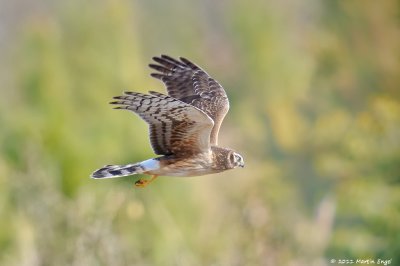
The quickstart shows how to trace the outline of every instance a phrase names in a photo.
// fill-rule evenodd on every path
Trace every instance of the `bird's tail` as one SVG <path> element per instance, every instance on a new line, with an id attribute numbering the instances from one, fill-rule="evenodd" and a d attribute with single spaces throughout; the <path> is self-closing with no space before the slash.
<path id="1" fill-rule="evenodd" d="M 102 178 L 113 178 L 127 176 L 136 174 L 140 174 L 145 172 L 159 169 L 159 159 L 150 159 L 139 163 L 123 165 L 107 165 L 97 170 L 91 174 L 91 178 L 99 179 Z"/>

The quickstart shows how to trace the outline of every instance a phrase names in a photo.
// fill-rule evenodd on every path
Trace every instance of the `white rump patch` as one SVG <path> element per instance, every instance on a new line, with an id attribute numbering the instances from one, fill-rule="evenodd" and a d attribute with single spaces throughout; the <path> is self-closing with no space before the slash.
<path id="1" fill-rule="evenodd" d="M 149 160 L 144 161 L 139 164 L 144 168 L 145 168 L 145 171 L 155 170 L 160 168 L 160 164 L 158 160 L 153 159 L 149 159 Z"/>

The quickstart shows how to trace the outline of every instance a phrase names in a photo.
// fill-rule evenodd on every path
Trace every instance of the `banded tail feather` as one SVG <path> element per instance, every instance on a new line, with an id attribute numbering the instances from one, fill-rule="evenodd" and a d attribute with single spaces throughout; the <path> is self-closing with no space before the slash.
<path id="1" fill-rule="evenodd" d="M 104 178 L 114 178 L 132 175 L 144 173 L 150 171 L 159 169 L 159 159 L 150 159 L 145 161 L 138 163 L 122 165 L 107 165 L 95 171 L 91 174 L 91 178 L 97 179 Z"/>

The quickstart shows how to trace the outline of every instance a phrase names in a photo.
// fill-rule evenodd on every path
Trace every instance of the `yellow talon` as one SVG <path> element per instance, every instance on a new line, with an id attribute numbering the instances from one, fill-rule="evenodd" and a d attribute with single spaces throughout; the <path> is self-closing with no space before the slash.
<path id="1" fill-rule="evenodd" d="M 150 183 L 158 177 L 157 175 L 153 175 L 149 180 L 143 179 L 141 178 L 135 182 L 135 186 L 140 188 L 144 188 Z"/>

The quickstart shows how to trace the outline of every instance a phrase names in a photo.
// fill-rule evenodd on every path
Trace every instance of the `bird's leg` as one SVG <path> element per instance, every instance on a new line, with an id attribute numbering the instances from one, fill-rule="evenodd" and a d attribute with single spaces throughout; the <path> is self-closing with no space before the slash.
<path id="1" fill-rule="evenodd" d="M 145 187 L 150 183 L 155 180 L 158 176 L 159 175 L 151 175 L 153 176 L 149 179 L 148 180 L 140 178 L 140 179 L 135 182 L 135 186 L 138 187 L 143 188 Z"/>

